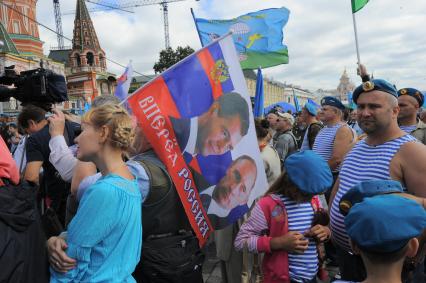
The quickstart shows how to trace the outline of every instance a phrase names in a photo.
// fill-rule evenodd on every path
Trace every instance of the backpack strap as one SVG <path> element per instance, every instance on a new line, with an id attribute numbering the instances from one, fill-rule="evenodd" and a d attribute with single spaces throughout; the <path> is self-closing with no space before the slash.
<path id="1" fill-rule="evenodd" d="M 21 181 L 24 177 L 23 170 L 22 171 L 23 167 L 22 169 L 23 163 L 23 159 L 26 152 L 26 146 L 28 139 L 29 135 L 27 135 L 24 137 L 25 139 L 22 152 L 20 162 L 19 169 L 20 177 Z"/>

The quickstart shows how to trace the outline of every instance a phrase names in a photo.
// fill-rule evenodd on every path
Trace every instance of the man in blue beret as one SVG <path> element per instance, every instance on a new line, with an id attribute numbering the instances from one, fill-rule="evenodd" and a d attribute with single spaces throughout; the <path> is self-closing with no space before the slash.
<path id="1" fill-rule="evenodd" d="M 422 93 L 418 90 L 413 88 L 403 88 L 398 91 L 398 103 L 400 110 L 398 117 L 398 121 L 401 129 L 415 137 L 424 144 L 426 145 L 426 124 L 417 118 L 420 110 L 424 102 L 424 97 Z"/>
<path id="2" fill-rule="evenodd" d="M 317 135 L 313 146 L 313 151 L 322 157 L 326 160 L 335 177 L 337 176 L 342 162 L 346 154 L 352 147 L 356 139 L 355 133 L 350 128 L 343 120 L 343 111 L 345 110 L 345 106 L 336 98 L 328 96 L 323 98 L 321 102 L 322 121 L 325 126 Z"/>
<path id="3" fill-rule="evenodd" d="M 357 106 L 358 124 L 366 134 L 366 138 L 356 144 L 351 151 L 347 154 L 342 166 L 339 177 L 333 189 L 331 198 L 330 221 L 334 241 L 338 247 L 338 254 L 342 279 L 352 281 L 361 281 L 365 279 L 362 275 L 365 271 L 363 266 L 359 264 L 359 257 L 354 255 L 349 242 L 349 238 L 344 223 L 344 217 L 339 210 L 339 203 L 343 195 L 359 182 L 370 180 L 395 180 L 401 182 L 409 193 L 422 197 L 426 197 L 426 189 L 424 185 L 426 181 L 426 146 L 420 143 L 412 136 L 407 134 L 399 128 L 397 121 L 399 110 L 397 96 L 397 91 L 393 85 L 384 80 L 376 79 L 364 82 L 353 91 L 353 99 Z M 418 273 L 424 273 L 420 263 Z"/>
<path id="4" fill-rule="evenodd" d="M 315 139 L 319 132 L 323 127 L 322 123 L 319 122 L 316 118 L 318 111 L 317 107 L 311 103 L 308 102 L 302 109 L 301 114 L 299 118 L 302 122 L 306 124 L 306 128 L 305 133 L 302 144 L 300 150 L 311 150 L 314 144 Z"/>
<path id="5" fill-rule="evenodd" d="M 351 245 L 355 253 L 360 254 L 366 269 L 367 273 L 365 282 L 378 282 L 401 283 L 401 274 L 403 270 L 404 260 L 415 256 L 419 247 L 419 242 L 417 237 L 423 233 L 426 226 L 426 213 L 423 207 L 416 202 L 398 195 L 391 195 L 387 193 L 403 190 L 401 186 L 397 181 L 383 181 L 377 180 L 359 183 L 344 196 L 345 200 L 340 203 L 349 203 L 348 208 L 349 212 L 345 219 L 345 225 L 351 240 Z M 334 281 L 338 282 L 350 282 L 348 281 Z"/>

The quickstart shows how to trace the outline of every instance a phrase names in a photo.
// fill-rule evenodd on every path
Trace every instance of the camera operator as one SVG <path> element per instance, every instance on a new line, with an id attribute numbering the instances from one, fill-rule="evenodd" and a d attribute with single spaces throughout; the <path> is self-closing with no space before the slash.
<path id="1" fill-rule="evenodd" d="M 19 168 L 21 174 L 25 173 L 26 163 L 26 151 L 25 149 L 27 140 L 30 135 L 35 133 L 39 131 L 48 124 L 47 120 L 45 119 L 46 111 L 39 107 L 31 105 L 26 105 L 19 114 L 17 119 L 19 128 L 21 128 L 25 133 L 25 134 L 18 145 L 13 155 L 14 158 Z"/>
<path id="2" fill-rule="evenodd" d="M 70 183 L 63 180 L 58 172 L 49 160 L 50 151 L 49 142 L 51 138 L 49 131 L 49 126 L 47 121 L 45 126 L 37 132 L 29 136 L 26 147 L 27 166 L 25 172 L 25 180 L 38 184 L 40 183 L 39 176 L 40 169 L 43 167 L 43 181 L 40 187 L 45 189 L 47 196 L 50 198 L 51 202 L 49 206 L 56 212 L 61 223 L 63 224 L 65 219 L 65 214 L 66 200 L 70 190 Z M 68 121 L 64 121 L 64 138 L 68 146 L 74 145 L 74 139 L 76 135 L 80 130 L 80 125 L 76 123 Z"/>

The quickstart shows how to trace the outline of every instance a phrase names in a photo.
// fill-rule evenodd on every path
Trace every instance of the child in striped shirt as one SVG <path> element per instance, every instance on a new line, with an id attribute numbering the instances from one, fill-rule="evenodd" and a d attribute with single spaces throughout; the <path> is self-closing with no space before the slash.
<path id="1" fill-rule="evenodd" d="M 291 155 L 287 158 L 284 164 L 285 171 L 270 188 L 265 197 L 261 198 L 251 212 L 250 216 L 242 226 L 236 238 L 234 245 L 237 251 L 247 247 L 250 252 L 264 252 L 265 256 L 262 265 L 265 283 L 308 282 L 316 282 L 316 276 L 319 266 L 317 247 L 317 243 L 327 241 L 330 237 L 330 230 L 325 226 L 314 223 L 314 216 L 319 202 L 312 201 L 313 196 L 322 193 L 330 188 L 332 184 L 332 175 L 326 161 L 312 151 L 308 150 Z"/>

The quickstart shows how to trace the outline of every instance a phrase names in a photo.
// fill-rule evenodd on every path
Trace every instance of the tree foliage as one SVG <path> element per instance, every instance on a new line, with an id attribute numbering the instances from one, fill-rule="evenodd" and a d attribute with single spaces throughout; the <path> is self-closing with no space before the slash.
<path id="1" fill-rule="evenodd" d="M 166 49 L 161 50 L 159 55 L 159 59 L 153 66 L 155 73 L 160 73 L 164 71 L 176 63 L 180 61 L 194 52 L 194 51 L 190 46 L 183 47 L 178 46 L 175 51 L 170 47 Z"/>

